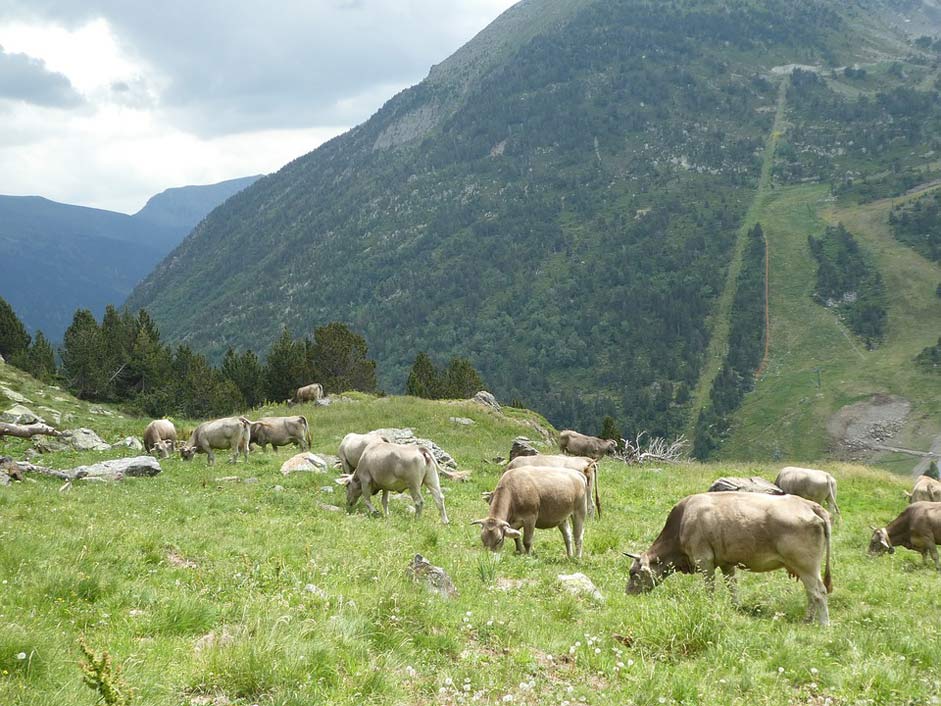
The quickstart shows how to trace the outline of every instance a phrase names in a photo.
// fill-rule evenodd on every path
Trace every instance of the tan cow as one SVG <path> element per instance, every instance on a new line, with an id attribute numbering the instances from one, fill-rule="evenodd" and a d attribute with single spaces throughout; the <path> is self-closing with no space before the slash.
<path id="1" fill-rule="evenodd" d="M 194 430 L 187 443 L 181 449 L 181 457 L 189 462 L 197 453 L 207 453 L 207 465 L 212 465 L 216 462 L 213 450 L 231 449 L 233 453 L 230 459 L 230 463 L 235 463 L 240 452 L 247 462 L 248 456 L 251 423 L 246 417 L 228 417 L 202 423 Z"/>
<path id="2" fill-rule="evenodd" d="M 370 432 L 366 434 L 350 433 L 346 434 L 339 445 L 338 454 L 344 474 L 352 474 L 355 470 L 363 452 L 369 444 L 380 441 L 389 443 L 391 441 L 377 432 Z"/>
<path id="3" fill-rule="evenodd" d="M 324 397 L 324 390 L 322 385 L 318 383 L 313 383 L 297 389 L 292 399 L 288 401 L 289 406 L 301 403 L 312 402 L 316 402 Z"/>
<path id="4" fill-rule="evenodd" d="M 874 528 L 868 551 L 872 555 L 879 555 L 885 553 L 894 553 L 895 546 L 901 546 L 919 552 L 927 564 L 927 556 L 931 556 L 937 569 L 941 572 L 941 564 L 936 546 L 941 542 L 941 503 L 918 501 L 907 506 L 896 519 L 883 528 Z"/>
<path id="5" fill-rule="evenodd" d="M 269 443 L 273 449 L 291 444 L 297 444 L 303 452 L 309 450 L 312 441 L 308 421 L 304 416 L 295 416 L 293 417 L 271 417 L 263 418 L 251 423 L 250 436 L 250 442 L 260 446 L 264 452 Z"/>
<path id="6" fill-rule="evenodd" d="M 713 587 L 715 569 L 719 567 L 727 581 L 734 600 L 738 601 L 734 574 L 737 567 L 762 572 L 783 568 L 800 579 L 804 585 L 808 600 L 806 620 L 816 619 L 823 625 L 829 624 L 827 594 L 832 590 L 830 564 L 831 531 L 829 513 L 818 504 L 793 495 L 776 496 L 741 492 L 693 494 L 680 501 L 669 513 L 665 526 L 651 547 L 640 555 L 627 554 L 634 559 L 626 589 L 629 594 L 648 592 L 672 572 L 702 573 L 708 585 Z M 821 579 L 820 566 L 825 559 L 825 571 Z"/>
<path id="7" fill-rule="evenodd" d="M 151 451 L 152 454 L 161 459 L 165 459 L 170 457 L 175 449 L 176 443 L 168 439 L 162 440 L 155 443 Z"/>
<path id="8" fill-rule="evenodd" d="M 831 509 L 837 516 L 842 516 L 836 502 L 837 483 L 833 475 L 821 470 L 796 467 L 785 467 L 779 473 L 774 483 L 786 493 L 799 496 L 823 505 L 829 505 Z"/>
<path id="9" fill-rule="evenodd" d="M 586 456 L 597 460 L 607 454 L 612 454 L 617 448 L 617 441 L 609 440 L 582 434 L 572 430 L 564 430 L 560 433 L 559 446 L 563 453 L 578 456 Z"/>
<path id="10" fill-rule="evenodd" d="M 172 422 L 167 419 L 152 420 L 144 430 L 143 437 L 143 443 L 145 450 L 149 453 L 153 452 L 158 443 L 164 441 L 170 441 L 170 445 L 169 449 L 173 450 L 173 442 L 177 442 L 177 432 Z M 157 452 L 162 453 L 166 446 L 161 444 Z M 159 456 L 165 459 L 169 454 Z"/>
<path id="11" fill-rule="evenodd" d="M 494 489 L 487 518 L 475 520 L 470 524 L 481 526 L 481 540 L 485 547 L 498 552 L 507 537 L 513 537 L 518 552 L 531 553 L 534 529 L 558 527 L 565 542 L 567 557 L 573 557 L 573 533 L 576 557 L 581 559 L 585 518 L 589 501 L 587 480 L 584 473 L 569 468 L 524 466 L 506 471 Z"/>
<path id="12" fill-rule="evenodd" d="M 598 464 L 596 460 L 586 456 L 573 456 L 542 454 L 527 456 L 520 456 L 510 461 L 505 470 L 527 466 L 550 467 L 558 467 L 569 468 L 584 473 L 587 479 L 589 500 L 588 509 L 588 515 L 593 516 L 596 505 L 599 519 L 601 515 L 601 505 L 598 490 Z M 590 502 L 593 488 L 595 499 L 595 507 Z"/>
<path id="13" fill-rule="evenodd" d="M 383 515 L 388 515 L 388 496 L 390 492 L 408 491 L 415 504 L 416 517 L 420 517 L 424 503 L 421 491 L 423 485 L 428 488 L 440 513 L 442 524 L 449 524 L 441 491 L 437 463 L 433 455 L 428 449 L 415 445 L 404 445 L 380 441 L 370 444 L 364 449 L 354 472 L 340 477 L 336 482 L 347 487 L 347 506 L 350 511 L 362 495 L 369 513 L 377 513 L 370 498 L 378 492 L 382 492 Z"/>
<path id="14" fill-rule="evenodd" d="M 928 476 L 922 475 L 917 478 L 911 493 L 906 493 L 910 503 L 922 501 L 935 502 L 941 502 L 941 482 L 938 481 Z"/>

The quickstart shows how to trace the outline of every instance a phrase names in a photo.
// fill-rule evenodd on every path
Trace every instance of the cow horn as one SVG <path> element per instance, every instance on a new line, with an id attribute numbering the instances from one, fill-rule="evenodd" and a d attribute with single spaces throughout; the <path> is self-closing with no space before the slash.
<path id="1" fill-rule="evenodd" d="M 481 519 L 477 519 L 470 522 L 470 525 L 476 525 L 481 526 L 484 524 L 485 520 Z"/>
<path id="2" fill-rule="evenodd" d="M 636 560 L 640 560 L 640 555 L 628 552 L 622 552 L 623 555 Z"/>
<path id="3" fill-rule="evenodd" d="M 870 528 L 872 530 L 875 532 L 876 530 L 877 532 L 879 528 L 871 525 Z"/>
<path id="4" fill-rule="evenodd" d="M 335 478 L 335 482 L 340 485 L 348 485 L 351 481 L 354 475 L 351 474 L 345 474 Z"/>

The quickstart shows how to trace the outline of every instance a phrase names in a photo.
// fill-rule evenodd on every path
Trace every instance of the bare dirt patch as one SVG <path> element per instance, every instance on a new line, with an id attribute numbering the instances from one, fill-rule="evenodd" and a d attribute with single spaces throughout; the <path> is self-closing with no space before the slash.
<path id="1" fill-rule="evenodd" d="M 827 427 L 834 449 L 840 458 L 846 460 L 864 460 L 871 456 L 878 446 L 890 441 L 902 428 L 911 410 L 911 403 L 902 397 L 877 393 L 867 400 L 845 406 L 830 418 Z"/>

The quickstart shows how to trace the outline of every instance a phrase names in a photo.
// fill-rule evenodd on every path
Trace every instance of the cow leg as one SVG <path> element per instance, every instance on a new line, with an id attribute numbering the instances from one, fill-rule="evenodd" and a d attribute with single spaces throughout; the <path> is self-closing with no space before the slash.
<path id="1" fill-rule="evenodd" d="M 449 522 L 446 512 L 443 494 L 438 484 L 428 484 L 427 486 L 440 515 L 442 524 L 447 525 Z"/>
<path id="2" fill-rule="evenodd" d="M 575 554 L 577 559 L 581 559 L 583 551 L 584 521 L 585 519 L 577 510 L 572 516 L 572 524 L 575 546 Z"/>
<path id="3" fill-rule="evenodd" d="M 941 562 L 939 562 L 939 557 L 936 546 L 933 542 L 928 545 L 927 550 L 930 554 L 934 562 L 936 570 L 941 571 Z"/>
<path id="4" fill-rule="evenodd" d="M 388 517 L 388 504 L 389 490 L 382 490 L 381 500 L 383 509 L 383 515 Z"/>
<path id="5" fill-rule="evenodd" d="M 800 578 L 805 587 L 808 604 L 805 617 L 805 621 L 810 622 L 815 618 L 820 625 L 829 625 L 829 620 L 826 589 L 821 578 L 817 572 L 812 573 L 805 573 Z"/>
<path id="6" fill-rule="evenodd" d="M 517 554 L 522 554 L 524 551 L 522 540 L 520 536 L 515 536 L 514 539 Z"/>
<path id="7" fill-rule="evenodd" d="M 207 451 L 207 466 L 211 466 L 215 464 L 215 455 L 210 447 Z"/>
<path id="8" fill-rule="evenodd" d="M 379 513 L 373 505 L 371 501 L 373 493 L 370 481 L 366 479 L 362 481 L 362 496 L 368 511 L 371 515 L 378 515 Z"/>
<path id="9" fill-rule="evenodd" d="M 735 566 L 725 566 L 720 567 L 728 588 L 732 600 L 735 605 L 739 605 L 740 603 L 737 586 L 736 570 Z"/>
<path id="10" fill-rule="evenodd" d="M 566 554 L 568 558 L 571 558 L 573 554 L 572 549 L 572 534 L 568 518 L 566 518 L 558 527 L 563 537 L 566 549 Z"/>
<path id="11" fill-rule="evenodd" d="M 710 592 L 714 592 L 715 588 L 715 564 L 712 558 L 712 557 L 699 559 L 694 562 L 698 572 L 703 576 L 706 585 Z"/>
<path id="12" fill-rule="evenodd" d="M 415 512 L 416 518 L 420 518 L 423 509 L 424 501 L 422 495 L 420 485 L 409 489 L 409 492 L 415 504 Z"/>
<path id="13" fill-rule="evenodd" d="M 527 555 L 531 554 L 535 525 L 535 518 L 530 522 L 525 523 L 523 527 L 523 543 L 525 552 Z"/>

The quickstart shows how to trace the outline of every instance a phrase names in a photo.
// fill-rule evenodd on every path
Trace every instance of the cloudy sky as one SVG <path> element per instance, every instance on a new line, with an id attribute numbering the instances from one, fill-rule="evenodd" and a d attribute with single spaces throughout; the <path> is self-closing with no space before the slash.
<path id="1" fill-rule="evenodd" d="M 431 65 L 446 58 L 516 0 L 158 0 L 0 0 L 0 194 L 38 194 L 59 201 L 129 212 L 140 209 L 148 197 L 168 187 L 213 182 L 250 174 L 270 172 L 370 116 L 394 93 L 423 79 Z"/>

